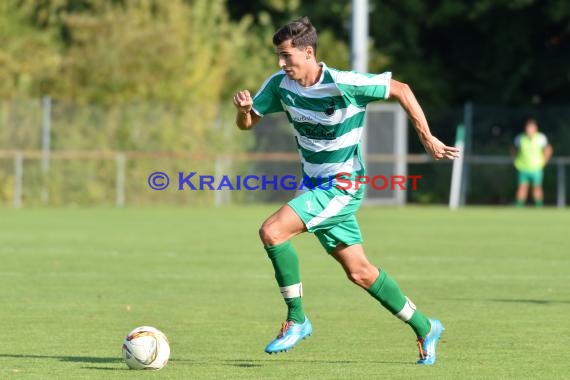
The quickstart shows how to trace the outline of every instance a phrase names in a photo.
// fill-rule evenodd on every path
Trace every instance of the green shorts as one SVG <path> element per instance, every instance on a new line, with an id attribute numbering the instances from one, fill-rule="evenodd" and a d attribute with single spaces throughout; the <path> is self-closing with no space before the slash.
<path id="1" fill-rule="evenodd" d="M 303 193 L 288 202 L 288 205 L 293 209 L 303 222 L 310 233 L 314 233 L 317 237 L 322 245 L 329 254 L 341 243 L 348 246 L 356 244 L 362 243 L 362 235 L 358 224 L 355 215 L 361 204 L 364 194 L 364 186 L 362 186 L 353 194 L 346 192 L 333 186 L 329 189 L 314 188 Z"/>
<path id="2" fill-rule="evenodd" d="M 527 184 L 531 183 L 533 187 L 534 186 L 538 187 L 542 186 L 543 176 L 543 170 L 538 169 L 540 170 L 529 171 L 519 170 L 518 173 L 518 181 L 519 185 L 523 184 Z"/>

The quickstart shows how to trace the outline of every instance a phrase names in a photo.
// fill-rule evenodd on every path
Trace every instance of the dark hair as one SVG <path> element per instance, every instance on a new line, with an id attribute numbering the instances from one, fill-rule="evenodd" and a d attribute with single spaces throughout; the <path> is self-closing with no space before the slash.
<path id="1" fill-rule="evenodd" d="M 301 47 L 312 46 L 316 56 L 317 46 L 317 30 L 311 23 L 308 17 L 305 16 L 290 22 L 280 28 L 273 36 L 273 44 L 277 46 L 290 39 L 292 47 Z"/>
<path id="2" fill-rule="evenodd" d="M 534 124 L 538 130 L 538 122 L 534 117 L 530 117 L 528 118 L 527 118 L 524 124 L 524 128 L 526 131 L 526 129 L 530 124 Z"/>

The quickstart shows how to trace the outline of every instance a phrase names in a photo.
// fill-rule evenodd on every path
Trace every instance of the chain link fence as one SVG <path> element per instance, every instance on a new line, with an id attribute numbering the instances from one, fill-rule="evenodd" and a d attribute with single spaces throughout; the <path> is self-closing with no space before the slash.
<path id="1" fill-rule="evenodd" d="M 57 102 L 47 99 L 0 101 L 0 205 L 11 207 L 46 205 L 52 206 L 93 205 L 140 206 L 153 205 L 180 205 L 283 202 L 291 198 L 296 192 L 280 187 L 254 191 L 240 190 L 190 190 L 186 185 L 181 191 L 178 185 L 179 173 L 212 176 L 218 180 L 225 175 L 233 179 L 249 175 L 266 176 L 301 175 L 295 142 L 285 117 L 268 117 L 251 132 L 239 131 L 234 124 L 234 113 L 232 104 L 175 106 L 137 103 L 108 107 Z M 469 124 L 465 162 L 464 199 L 466 205 L 507 205 L 513 203 L 516 184 L 516 174 L 509 156 L 509 148 L 528 117 L 537 118 L 541 132 L 546 134 L 554 149 L 553 161 L 545 168 L 545 204 L 564 206 L 570 179 L 565 173 L 570 162 L 570 107 L 511 108 L 476 104 L 468 107 L 425 110 L 433 133 L 449 145 L 454 143 L 457 124 Z M 405 197 L 407 203 L 434 204 L 448 204 L 452 168 L 449 162 L 435 162 L 426 155 L 409 122 L 407 129 L 406 174 L 422 176 L 416 190 L 407 189 Z M 158 171 L 168 174 L 172 182 L 169 188 L 159 191 L 149 188 L 149 175 Z M 373 125 L 374 133 L 368 133 L 367 146 L 389 146 L 393 142 L 377 141 L 394 134 L 382 131 L 383 125 Z M 368 170 L 382 170 L 402 157 L 385 154 L 372 157 Z"/>

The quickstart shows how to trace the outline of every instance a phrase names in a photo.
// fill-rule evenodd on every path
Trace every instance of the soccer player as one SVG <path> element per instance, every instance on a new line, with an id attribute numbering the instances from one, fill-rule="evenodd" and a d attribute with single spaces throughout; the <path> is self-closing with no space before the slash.
<path id="1" fill-rule="evenodd" d="M 392 79 L 390 72 L 377 75 L 336 70 L 317 60 L 317 32 L 307 17 L 287 23 L 274 34 L 273 41 L 280 69 L 265 81 L 253 99 L 247 90 L 238 91 L 232 100 L 237 109 L 236 124 L 241 130 L 249 130 L 265 115 L 277 112 L 285 112 L 291 124 L 299 152 L 304 177 L 310 177 L 316 184 L 323 178 L 333 177 L 340 173 L 351 173 L 346 178 L 355 181 L 356 177 L 365 173 L 361 155 L 360 143 L 367 103 L 392 97 L 398 100 L 409 116 L 424 147 L 436 160 L 458 158 L 458 149 L 444 144 L 431 134 L 425 116 L 413 93 L 407 85 Z M 314 233 L 327 252 L 340 263 L 350 280 L 365 290 L 393 314 L 411 327 L 416 334 L 420 353 L 419 364 L 433 364 L 436 359 L 436 346 L 443 329 L 440 321 L 427 318 L 405 295 L 392 277 L 369 262 L 363 250 L 361 232 L 355 216 L 363 198 L 363 186 L 348 188 L 343 182 L 343 186 L 318 186 L 297 196 L 264 221 L 259 231 L 259 235 L 275 271 L 275 277 L 288 309 L 287 316 L 277 337 L 266 346 L 265 351 L 270 354 L 287 351 L 312 333 L 312 326 L 304 311 L 298 257 L 290 239 L 303 232 Z"/>
<path id="2" fill-rule="evenodd" d="M 525 132 L 516 136 L 511 152 L 514 158 L 514 165 L 518 172 L 518 187 L 516 195 L 516 207 L 524 207 L 528 196 L 529 183 L 533 185 L 533 198 L 536 207 L 542 207 L 543 203 L 543 191 L 542 187 L 543 173 L 543 169 L 551 157 L 553 151 L 545 135 L 539 132 L 536 120 L 532 119 L 528 119 L 525 124 Z"/>

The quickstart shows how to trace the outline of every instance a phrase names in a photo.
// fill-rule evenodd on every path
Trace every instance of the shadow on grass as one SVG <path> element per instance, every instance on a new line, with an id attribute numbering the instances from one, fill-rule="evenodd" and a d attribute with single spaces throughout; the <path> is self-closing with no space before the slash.
<path id="1" fill-rule="evenodd" d="M 285 362 L 292 363 L 302 363 L 325 364 L 361 364 L 365 363 L 388 364 L 410 364 L 410 362 L 392 361 L 366 361 L 344 360 L 329 360 L 307 359 L 298 359 L 294 360 L 288 360 Z M 267 364 L 272 364 L 273 361 L 271 359 L 261 360 L 255 360 L 238 359 L 234 360 L 223 360 L 224 365 L 245 368 L 249 368 L 262 367 Z"/>
<path id="2" fill-rule="evenodd" d="M 464 301 L 469 302 L 475 301 L 484 302 L 511 303 L 532 304 L 539 305 L 562 304 L 570 304 L 570 300 L 555 300 L 533 299 L 485 299 L 463 298 L 446 298 L 442 300 Z"/>
<path id="3" fill-rule="evenodd" d="M 120 368 L 113 366 L 95 366 L 91 365 L 87 366 L 82 366 L 83 369 L 102 370 L 122 371 L 120 370 L 131 371 L 124 363 L 123 359 L 119 357 L 103 357 L 81 356 L 58 356 L 46 355 L 24 354 L 0 354 L 0 358 L 31 359 L 47 359 L 58 360 L 64 362 L 91 364 L 124 364 Z M 184 360 L 174 359 L 170 358 L 169 362 L 189 361 L 191 360 Z"/>
<path id="4" fill-rule="evenodd" d="M 98 370 L 99 371 L 103 370 L 112 371 L 132 371 L 127 367 L 126 366 L 123 368 L 110 367 L 92 366 L 83 366 L 82 369 Z"/>
<path id="5" fill-rule="evenodd" d="M 90 363 L 118 363 L 123 362 L 121 358 L 100 357 L 78 356 L 55 356 L 45 355 L 23 354 L 0 354 L 0 358 L 6 358 L 39 359 L 52 359 L 59 360 L 65 362 Z"/>
<path id="6" fill-rule="evenodd" d="M 45 359 L 58 360 L 64 362 L 80 363 L 97 364 L 106 364 L 104 363 L 112 364 L 121 363 L 122 359 L 118 358 L 104 357 L 76 356 L 59 356 L 45 355 L 23 354 L 0 354 L 0 358 L 30 359 Z M 105 367 L 99 366 L 83 366 L 82 369 L 109 370 L 116 371 L 125 370 L 129 370 L 126 366 L 123 368 L 118 368 L 114 366 Z"/>
<path id="7" fill-rule="evenodd" d="M 537 304 L 538 305 L 559 304 L 570 304 L 570 300 L 550 300 L 530 299 L 491 299 L 488 301 L 494 302 L 515 303 Z"/>
<path id="8" fill-rule="evenodd" d="M 110 357 L 73 356 L 38 355 L 32 354 L 0 354 L 0 358 L 31 359 L 47 359 L 58 360 L 64 362 L 82 363 L 91 364 L 112 364 L 123 363 L 122 358 Z M 410 364 L 410 362 L 392 361 L 370 361 L 348 360 L 330 360 L 308 359 L 296 359 L 292 360 L 286 360 L 286 362 L 293 363 L 331 364 L 337 364 L 341 365 L 348 364 L 362 364 L 366 363 L 383 364 L 394 364 L 403 365 Z M 251 360 L 245 359 L 221 360 L 222 365 L 244 368 L 258 368 L 275 363 L 275 361 L 269 358 L 264 360 Z M 82 369 L 101 370 L 107 370 L 118 371 L 123 370 L 128 371 L 127 366 L 119 368 L 112 366 L 83 366 Z M 168 362 L 188 362 L 195 363 L 195 360 L 176 359 L 172 359 Z"/>
<path id="9" fill-rule="evenodd" d="M 248 368 L 263 367 L 262 362 L 263 361 L 257 360 L 225 360 L 224 363 L 225 365 L 244 368 Z"/>

